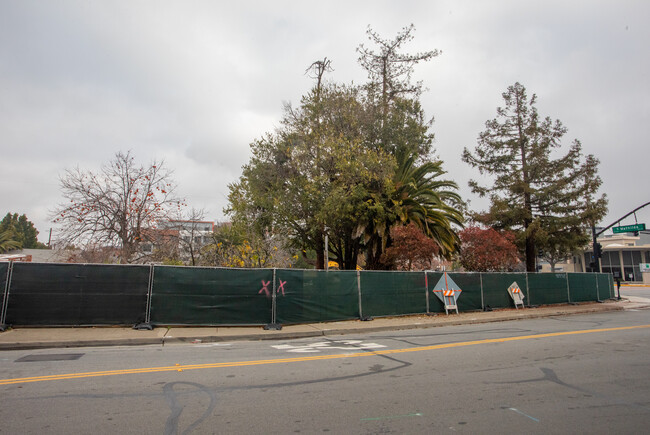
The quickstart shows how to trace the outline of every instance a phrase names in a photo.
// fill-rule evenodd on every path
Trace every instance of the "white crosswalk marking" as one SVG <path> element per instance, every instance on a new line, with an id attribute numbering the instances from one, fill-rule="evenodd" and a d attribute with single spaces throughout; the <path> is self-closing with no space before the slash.
<path id="1" fill-rule="evenodd" d="M 279 350 L 284 350 L 295 353 L 314 353 L 329 350 L 349 350 L 353 351 L 362 350 L 369 350 L 387 347 L 376 343 L 365 343 L 360 340 L 343 340 L 341 341 L 327 341 L 312 343 L 305 345 L 300 345 L 296 346 L 287 344 L 270 346 Z"/>

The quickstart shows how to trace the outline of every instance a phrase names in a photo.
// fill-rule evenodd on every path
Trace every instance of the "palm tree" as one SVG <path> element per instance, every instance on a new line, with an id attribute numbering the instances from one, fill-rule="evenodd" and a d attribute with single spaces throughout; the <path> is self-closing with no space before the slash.
<path id="1" fill-rule="evenodd" d="M 9 229 L 2 232 L 0 232 L 0 253 L 6 252 L 10 250 L 17 249 L 21 248 L 21 243 L 13 239 L 15 235 L 13 231 Z"/>
<path id="2" fill-rule="evenodd" d="M 363 234 L 367 249 L 367 267 L 371 269 L 385 268 L 389 265 L 382 264 L 381 255 L 391 243 L 390 230 L 393 226 L 413 223 L 438 244 L 441 256 L 448 259 L 457 251 L 460 244 L 459 237 L 453 229 L 452 224 L 462 227 L 463 220 L 462 213 L 453 206 L 462 202 L 459 195 L 455 192 L 457 185 L 452 181 L 439 178 L 445 174 L 441 161 L 433 162 L 429 161 L 420 165 L 416 165 L 416 155 L 412 153 L 398 153 L 396 157 L 398 165 L 393 181 L 394 189 L 389 195 L 380 199 L 382 207 L 377 207 L 378 212 L 366 221 L 361 223 L 357 231 L 359 235 Z"/>

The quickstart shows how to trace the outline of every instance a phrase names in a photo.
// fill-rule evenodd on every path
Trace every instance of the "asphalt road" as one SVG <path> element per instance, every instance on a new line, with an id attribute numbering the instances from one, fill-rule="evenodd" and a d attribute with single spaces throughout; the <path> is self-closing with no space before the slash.
<path id="1" fill-rule="evenodd" d="M 487 324 L 277 342 L 245 342 L 162 346 L 7 351 L 0 353 L 0 433 L 176 434 L 187 433 L 211 434 L 374 433 L 640 433 L 646 431 L 650 416 L 650 309 Z"/>

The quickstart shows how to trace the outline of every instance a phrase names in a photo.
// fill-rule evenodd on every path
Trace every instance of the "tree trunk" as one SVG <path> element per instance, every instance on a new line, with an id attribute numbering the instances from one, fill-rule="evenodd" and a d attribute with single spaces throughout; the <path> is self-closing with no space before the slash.
<path id="1" fill-rule="evenodd" d="M 318 236 L 315 241 L 316 243 L 316 262 L 315 269 L 325 270 L 325 258 L 324 251 L 325 247 L 324 244 L 324 240 L 322 236 Z"/>
<path id="2" fill-rule="evenodd" d="M 525 244 L 526 264 L 526 268 L 527 272 L 537 272 L 536 267 L 536 256 L 535 249 L 534 236 L 530 234 L 527 234 Z"/>

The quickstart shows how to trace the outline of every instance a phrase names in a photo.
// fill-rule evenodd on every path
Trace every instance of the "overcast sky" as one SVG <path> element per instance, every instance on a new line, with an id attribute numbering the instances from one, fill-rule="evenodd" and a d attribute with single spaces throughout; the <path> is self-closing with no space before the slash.
<path id="1" fill-rule="evenodd" d="M 97 170 L 117 152 L 131 150 L 141 164 L 164 158 L 189 206 L 206 209 L 209 220 L 223 221 L 229 184 L 237 179 L 250 155 L 249 142 L 278 127 L 284 101 L 296 104 L 313 83 L 303 72 L 314 61 L 328 56 L 335 71 L 329 77 L 333 81 L 363 83 L 367 76 L 357 62 L 356 47 L 365 40 L 368 24 L 385 38 L 393 38 L 404 25 L 415 24 L 415 39 L 405 47 L 407 52 L 441 49 L 443 55 L 416 67 L 416 76 L 429 90 L 421 97 L 426 114 L 435 118 L 436 150 L 451 178 L 460 185 L 460 194 L 479 210 L 488 205 L 471 194 L 466 182 L 479 174 L 460 160 L 463 147 L 473 148 L 486 120 L 494 118 L 506 87 L 518 81 L 538 96 L 539 114 L 561 120 L 568 129 L 564 144 L 580 139 L 584 150 L 601 160 L 602 191 L 609 196 L 610 212 L 602 223 L 606 225 L 650 199 L 648 145 L 650 134 L 650 1 L 451 1 L 176 1 L 60 1 L 0 0 L 0 213 L 24 213 L 37 225 L 40 241 L 47 241 L 50 211 L 60 202 L 59 177 L 67 167 Z M 650 224 L 650 207 L 638 214 L 639 222 Z"/>

